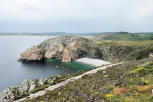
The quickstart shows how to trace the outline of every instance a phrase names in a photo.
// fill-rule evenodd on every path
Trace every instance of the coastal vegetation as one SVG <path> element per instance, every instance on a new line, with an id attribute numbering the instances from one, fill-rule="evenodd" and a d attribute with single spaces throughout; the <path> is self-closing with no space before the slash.
<path id="1" fill-rule="evenodd" d="M 56 37 L 58 38 L 49 39 L 41 43 L 40 45 L 34 46 L 21 54 L 20 62 L 21 61 L 26 62 L 31 61 L 47 59 L 52 58 L 59 58 L 63 61 L 61 62 L 68 62 L 84 57 L 88 57 L 101 59 L 106 60 L 113 62 L 115 62 L 123 60 L 130 60 L 141 59 L 150 56 L 153 51 L 153 42 L 152 40 L 148 41 L 108 41 L 96 39 L 85 38 L 81 37 L 64 36 L 62 37 Z"/>
<path id="2" fill-rule="evenodd" d="M 119 41 L 103 40 L 95 38 L 90 38 L 67 36 L 62 37 L 53 38 L 45 41 L 36 46 L 30 48 L 21 54 L 20 61 L 28 63 L 28 62 L 49 60 L 52 59 L 61 59 L 62 62 L 69 62 L 85 57 L 100 59 L 109 61 L 113 63 L 124 62 L 123 64 L 108 68 L 104 70 L 99 71 L 96 73 L 83 76 L 82 78 L 71 82 L 67 84 L 52 91 L 48 91 L 44 96 L 36 97 L 30 100 L 30 99 L 25 100 L 25 102 L 64 102 L 68 101 L 77 102 L 87 102 L 91 101 L 96 102 L 139 102 L 150 102 L 153 100 L 152 95 L 152 91 L 153 85 L 152 81 L 153 61 L 152 63 L 153 57 L 153 40 L 133 41 Z M 52 85 L 59 83 L 79 74 L 84 73 L 84 71 L 75 73 L 68 75 L 51 77 L 44 81 L 42 85 L 40 85 L 40 80 L 36 80 L 28 82 L 28 84 L 35 82 L 35 87 L 31 86 L 34 89 L 28 88 L 28 91 L 23 91 L 25 92 L 21 94 L 17 93 L 22 90 L 14 89 L 13 89 L 12 93 L 15 93 L 14 100 L 17 100 L 21 98 L 44 89 Z M 21 86 L 25 86 L 22 83 Z M 20 88 L 23 89 L 25 87 Z"/>
<path id="3" fill-rule="evenodd" d="M 119 41 L 138 41 L 149 40 L 153 40 L 153 34 L 141 33 L 140 34 L 136 33 L 110 33 L 106 34 L 100 34 L 97 36 L 95 37 L 102 40 L 106 40 Z"/>
<path id="4" fill-rule="evenodd" d="M 153 100 L 152 92 L 153 86 L 153 78 L 152 80 L 153 72 L 152 74 L 153 69 L 153 65 L 152 58 L 148 58 L 148 59 L 139 60 L 135 61 L 129 61 L 121 65 L 116 66 L 100 71 L 99 70 L 96 74 L 87 75 L 80 79 L 73 82 L 69 83 L 66 85 L 54 90 L 55 91 L 48 91 L 45 95 L 29 100 L 23 101 L 26 102 L 41 102 L 39 101 L 48 102 L 59 102 L 63 101 L 63 102 L 67 101 L 76 102 L 87 102 L 91 101 L 96 102 L 152 102 Z"/>
<path id="5" fill-rule="evenodd" d="M 87 75 L 80 79 L 70 83 L 66 85 L 56 89 L 54 91 L 50 91 L 43 96 L 35 98 L 31 100 L 27 100 L 27 102 L 37 102 L 42 101 L 46 102 L 58 101 L 56 102 L 65 101 L 74 101 L 74 102 L 78 101 L 85 102 L 92 101 L 101 102 L 105 101 L 112 102 L 123 102 L 127 100 L 129 100 L 126 102 L 140 101 L 145 100 L 145 102 L 152 99 L 151 97 L 152 85 L 151 80 L 152 82 L 151 75 L 152 77 L 151 71 L 153 66 L 152 65 L 153 42 L 153 41 L 149 40 L 150 41 L 115 41 L 101 40 L 95 39 L 79 38 L 76 40 L 81 42 L 81 46 L 78 51 L 82 51 L 88 56 L 97 58 L 110 60 L 112 62 L 124 61 L 126 63 L 110 68 L 109 68 L 103 71 L 100 71 L 95 74 Z M 146 93 L 143 93 L 144 90 L 147 90 L 147 93 L 149 93 L 150 97 L 148 99 L 144 99 L 144 95 L 146 95 Z M 85 44 L 88 49 L 91 49 L 93 53 L 88 54 L 87 49 L 83 49 L 85 46 Z M 139 94 L 140 97 L 143 97 L 138 99 L 136 95 L 134 94 Z M 128 99 L 129 95 L 132 98 Z M 151 68 L 150 71 L 146 69 Z M 106 57 L 107 53 L 108 54 L 110 55 Z M 45 43 L 40 43 L 43 44 Z M 141 77 L 139 76 L 142 75 Z"/>

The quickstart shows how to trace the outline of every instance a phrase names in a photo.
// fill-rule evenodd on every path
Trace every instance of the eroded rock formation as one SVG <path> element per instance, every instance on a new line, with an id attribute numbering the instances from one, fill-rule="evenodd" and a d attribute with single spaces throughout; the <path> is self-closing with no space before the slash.
<path id="1" fill-rule="evenodd" d="M 114 42 L 100 41 L 96 39 L 92 39 L 77 37 L 67 36 L 64 36 L 60 37 L 49 39 L 36 46 L 34 46 L 21 54 L 20 62 L 21 61 L 25 62 L 28 61 L 39 61 L 44 59 L 53 58 L 57 58 L 61 59 L 62 62 L 69 62 L 80 58 L 85 57 L 97 58 L 106 60 L 111 61 L 117 61 L 125 59 L 139 59 L 150 56 L 148 55 L 153 52 L 153 48 L 145 48 L 142 46 L 131 46 L 125 45 L 127 46 L 119 45 L 112 44 L 116 42 Z M 142 49 L 142 51 L 136 50 L 138 49 Z"/>
<path id="2" fill-rule="evenodd" d="M 32 47 L 26 51 L 21 54 L 21 60 L 26 61 L 34 61 L 43 59 L 43 53 L 42 49 L 36 46 L 34 46 Z"/>
<path id="3" fill-rule="evenodd" d="M 20 84 L 22 85 L 18 86 L 10 87 L 6 89 L 2 92 L 0 94 L 0 102 L 13 102 L 14 99 L 17 99 L 21 97 L 27 95 L 24 93 L 30 92 L 37 88 L 42 86 L 47 83 L 52 84 L 53 82 L 56 78 L 57 77 L 52 77 L 48 78 L 42 78 L 39 80 L 25 80 Z"/>
<path id="4" fill-rule="evenodd" d="M 52 39 L 47 40 L 43 42 L 39 45 L 38 46 L 34 46 L 21 54 L 20 62 L 21 61 L 36 61 L 43 60 L 45 58 L 59 58 L 63 61 L 61 62 L 69 62 L 73 60 L 71 59 L 75 59 L 75 53 L 74 55 L 75 50 L 78 50 L 79 45 L 78 41 L 79 42 L 77 37 L 63 36 L 65 37 L 59 37 Z"/>

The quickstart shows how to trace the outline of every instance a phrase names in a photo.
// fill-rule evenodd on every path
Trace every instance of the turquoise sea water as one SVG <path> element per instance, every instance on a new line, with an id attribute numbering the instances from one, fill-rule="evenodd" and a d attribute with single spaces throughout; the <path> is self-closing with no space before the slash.
<path id="1" fill-rule="evenodd" d="M 20 84 L 25 79 L 38 79 L 44 77 L 48 77 L 57 75 L 71 74 L 69 73 L 77 72 L 83 70 L 87 70 L 93 68 L 93 66 L 88 65 L 77 62 L 63 63 L 58 59 L 51 60 L 49 59 L 43 62 L 26 63 L 22 63 L 17 61 L 20 56 L 21 53 L 27 49 L 34 45 L 36 45 L 45 40 L 51 37 L 44 37 L 40 36 L 34 37 L 23 37 L 25 36 L 17 37 L 18 36 L 10 37 L 4 37 L 0 36 L 0 91 L 10 86 L 16 86 Z"/>
<path id="2" fill-rule="evenodd" d="M 66 63 L 61 62 L 61 60 L 59 59 L 48 59 L 44 62 L 48 64 L 50 64 L 48 63 L 55 65 L 56 68 L 60 67 L 69 68 L 70 68 L 76 71 L 76 72 L 84 70 L 88 70 L 94 68 L 94 66 L 93 66 L 79 62 L 75 61 L 70 62 Z"/>

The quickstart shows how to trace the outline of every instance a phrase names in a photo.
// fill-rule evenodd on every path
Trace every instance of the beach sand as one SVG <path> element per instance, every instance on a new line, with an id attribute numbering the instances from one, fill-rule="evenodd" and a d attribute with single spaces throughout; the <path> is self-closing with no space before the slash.
<path id="1" fill-rule="evenodd" d="M 85 58 L 87 57 L 83 58 L 81 58 L 74 61 L 76 61 L 87 64 L 92 65 L 98 67 L 99 66 L 111 64 L 111 62 L 102 60 L 100 59 L 99 59 Z"/>

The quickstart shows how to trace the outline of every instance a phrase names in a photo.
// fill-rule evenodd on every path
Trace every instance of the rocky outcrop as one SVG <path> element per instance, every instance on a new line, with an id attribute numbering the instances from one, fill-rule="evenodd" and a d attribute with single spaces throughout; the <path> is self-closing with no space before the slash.
<path id="1" fill-rule="evenodd" d="M 58 37 L 53 39 L 49 39 L 43 42 L 39 45 L 38 46 L 34 46 L 21 54 L 20 62 L 21 61 L 25 62 L 28 61 L 36 61 L 43 60 L 45 58 L 58 58 L 62 59 L 62 62 L 70 62 L 73 58 L 74 60 L 74 54 L 74 50 L 77 50 L 78 38 L 76 37 L 65 36 L 63 37 Z"/>
<path id="2" fill-rule="evenodd" d="M 63 49 L 62 58 L 62 62 L 70 62 L 72 60 L 73 56 L 72 52 L 73 50 L 77 50 L 77 43 L 75 42 L 73 42 L 69 44 Z"/>
<path id="3" fill-rule="evenodd" d="M 47 49 L 44 54 L 44 57 L 47 58 L 59 57 L 62 52 L 64 48 L 65 47 L 61 44 L 58 44 L 53 47 L 55 48 L 49 49 L 47 47 Z"/>
<path id="4" fill-rule="evenodd" d="M 12 87 L 8 88 L 1 93 L 0 96 L 0 102 L 6 102 L 10 101 L 14 99 L 18 96 L 22 96 L 24 93 L 34 90 L 36 87 L 42 85 L 40 84 L 39 83 L 38 85 L 37 80 L 24 80 L 20 86 L 16 87 Z M 44 83 L 45 82 L 40 80 L 42 84 L 43 82 Z"/>
<path id="5" fill-rule="evenodd" d="M 141 59 L 149 56 L 150 53 L 153 53 L 153 47 L 148 46 L 144 47 L 145 46 L 138 46 L 122 45 L 112 44 L 116 42 L 104 41 L 95 39 L 91 39 L 78 37 L 66 36 L 62 36 L 64 37 L 60 37 L 49 39 L 36 46 L 34 46 L 21 54 L 21 56 L 20 60 L 24 62 L 27 61 L 38 61 L 50 58 L 57 58 L 61 59 L 62 62 L 68 62 L 84 57 L 96 58 L 114 62 L 115 61 L 130 59 Z"/>
<path id="6" fill-rule="evenodd" d="M 6 89 L 2 92 L 0 94 L 0 102 L 11 102 L 15 99 L 17 99 L 23 96 L 25 96 L 25 93 L 30 92 L 46 84 L 46 83 L 48 84 L 52 84 L 56 78 L 57 77 L 52 77 L 48 78 L 42 78 L 39 80 L 24 80 L 21 84 L 20 86 L 12 87 Z"/>
<path id="7" fill-rule="evenodd" d="M 37 80 L 24 80 L 19 87 L 19 93 L 23 94 L 24 93 L 30 91 L 31 91 L 36 88 L 37 84 Z"/>
<path id="8" fill-rule="evenodd" d="M 42 49 L 37 46 L 34 46 L 32 47 L 26 51 L 21 54 L 21 59 L 19 60 L 26 61 L 35 61 L 43 59 L 43 53 Z"/>
<path id="9" fill-rule="evenodd" d="M 12 88 L 8 88 L 1 93 L 0 96 L 0 102 L 11 102 L 14 98 L 16 94 L 14 93 L 16 89 L 16 87 L 10 87 Z"/>
<path id="10" fill-rule="evenodd" d="M 99 50 L 99 46 L 96 43 L 89 40 L 89 39 L 77 37 L 67 36 L 62 36 L 64 37 L 60 37 L 49 39 L 36 46 L 34 46 L 21 54 L 20 62 L 21 61 L 25 62 L 30 61 L 39 61 L 45 59 L 53 58 L 57 58 L 61 59 L 62 62 L 69 62 L 77 59 L 83 57 L 94 57 L 99 58 L 99 57 L 98 53 L 96 56 L 97 51 L 100 51 L 96 49 L 98 48 Z"/>

